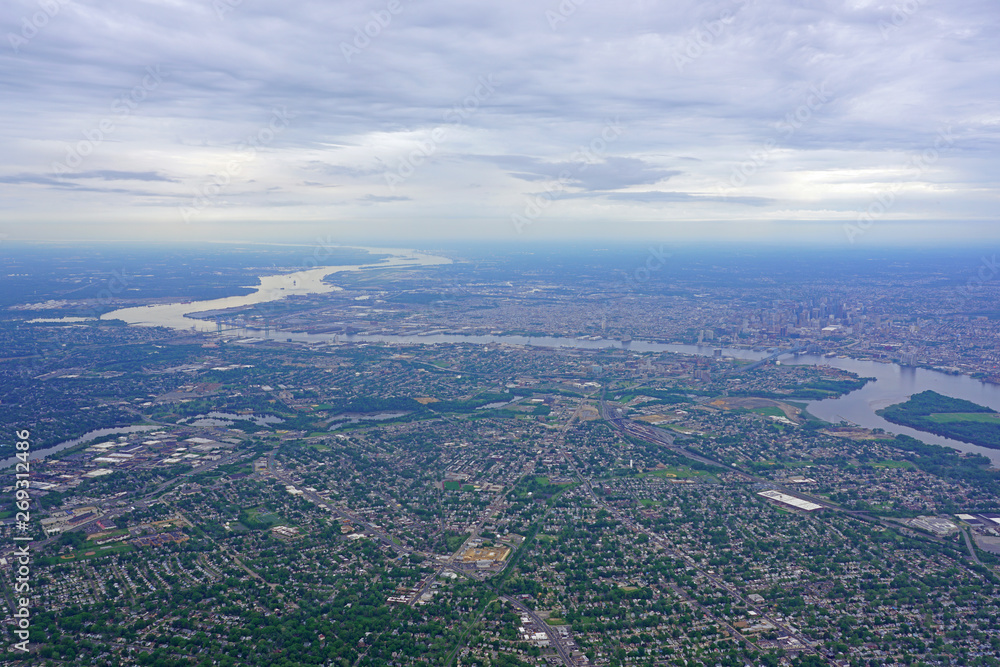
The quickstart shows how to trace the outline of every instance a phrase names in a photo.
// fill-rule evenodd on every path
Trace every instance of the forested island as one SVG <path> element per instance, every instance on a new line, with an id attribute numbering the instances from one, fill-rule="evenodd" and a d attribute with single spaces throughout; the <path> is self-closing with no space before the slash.
<path id="1" fill-rule="evenodd" d="M 983 446 L 1000 449 L 1000 414 L 990 408 L 966 400 L 953 398 L 929 390 L 913 395 L 908 401 L 890 406 L 876 413 L 891 422 L 961 441 Z"/>

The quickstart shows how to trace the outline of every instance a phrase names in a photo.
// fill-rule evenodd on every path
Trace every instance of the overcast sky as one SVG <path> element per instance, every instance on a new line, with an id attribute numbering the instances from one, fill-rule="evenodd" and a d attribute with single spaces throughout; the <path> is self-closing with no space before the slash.
<path id="1" fill-rule="evenodd" d="M 844 245 L 1000 239 L 997 220 L 1000 171 L 1000 7 L 995 0 L 743 0 L 605 3 L 594 0 L 511 0 L 495 3 L 401 0 L 328 2 L 243 0 L 7 0 L 0 5 L 4 37 L 0 49 L 0 238 L 309 239 L 531 239 L 600 237 L 619 239 L 786 239 Z"/>

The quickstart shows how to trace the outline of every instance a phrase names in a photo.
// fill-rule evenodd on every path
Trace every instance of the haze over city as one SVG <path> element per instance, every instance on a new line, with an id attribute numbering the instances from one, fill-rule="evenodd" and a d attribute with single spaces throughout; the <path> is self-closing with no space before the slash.
<path id="1" fill-rule="evenodd" d="M 848 248 L 858 244 L 961 243 L 996 237 L 998 101 L 998 10 L 992 2 L 933 3 L 752 1 L 605 4 L 573 0 L 471 6 L 465 3 L 405 1 L 264 3 L 234 0 L 123 3 L 106 0 L 4 3 L 0 125 L 0 233 L 11 239 L 291 240 L 331 234 L 337 238 L 478 239 L 610 238 L 816 242 Z"/>

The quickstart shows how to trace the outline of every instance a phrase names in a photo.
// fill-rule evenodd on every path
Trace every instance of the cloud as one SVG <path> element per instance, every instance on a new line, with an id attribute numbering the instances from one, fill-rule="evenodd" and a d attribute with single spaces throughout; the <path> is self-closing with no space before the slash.
<path id="1" fill-rule="evenodd" d="M 714 195 L 701 193 L 696 193 L 665 191 L 592 191 L 570 192 L 555 191 L 557 192 L 535 192 L 530 195 L 534 197 L 549 197 L 554 200 L 563 199 L 601 199 L 609 201 L 626 202 L 644 204 L 706 202 L 747 205 L 752 206 L 764 206 L 773 204 L 775 200 L 763 197 Z"/>
<path id="2" fill-rule="evenodd" d="M 642 192 L 628 192 L 600 193 L 607 199 L 617 201 L 626 201 L 646 203 L 667 202 L 692 202 L 696 201 L 729 203 L 756 206 L 763 206 L 773 203 L 773 199 L 761 197 L 741 196 L 723 196 L 661 191 L 646 191 Z"/>
<path id="3" fill-rule="evenodd" d="M 626 157 L 607 157 L 595 162 L 577 161 L 548 162 L 528 156 L 494 156 L 489 159 L 507 170 L 508 174 L 518 179 L 528 181 L 559 180 L 572 187 L 590 191 L 607 190 L 639 185 L 654 184 L 668 179 L 682 172 L 658 167 L 640 158 Z"/>
<path id="4" fill-rule="evenodd" d="M 96 179 L 112 181 L 119 180 L 155 181 L 175 183 L 179 181 L 155 172 L 149 171 L 135 172 L 108 170 L 99 170 L 97 171 L 89 171 L 72 174 L 68 174 L 61 177 L 69 180 L 80 179 Z"/>
<path id="5" fill-rule="evenodd" d="M 0 176 L 0 183 L 15 184 L 34 184 L 73 189 L 80 188 L 76 181 L 85 180 L 157 182 L 177 183 L 178 181 L 158 173 L 149 171 L 141 172 L 134 172 L 107 170 L 99 170 L 74 173 L 56 174 L 19 173 L 6 176 Z"/>
<path id="6" fill-rule="evenodd" d="M 382 196 L 370 194 L 359 199 L 359 201 L 370 203 L 383 203 L 394 202 L 411 201 L 411 197 L 401 196 Z"/>
<path id="7" fill-rule="evenodd" d="M 614 209 L 625 220 L 699 215 L 725 220 L 750 211 L 762 219 L 795 215 L 808 219 L 866 209 L 889 173 L 907 172 L 913 191 L 943 189 L 960 225 L 994 216 L 1000 180 L 1000 15 L 993 0 L 940 3 L 709 0 L 611 5 L 520 0 L 471 6 L 454 0 L 402 1 L 390 18 L 371 24 L 385 2 L 222 3 L 192 0 L 122 4 L 116 0 L 57 1 L 58 11 L 29 36 L 21 29 L 40 9 L 35 0 L 0 2 L 0 18 L 10 33 L 0 49 L 0 151 L 5 157 L 0 183 L 18 196 L 5 199 L 5 218 L 45 221 L 76 220 L 98 237 L 102 228 L 84 215 L 99 209 L 104 220 L 134 220 L 136 213 L 177 221 L 176 200 L 219 188 L 205 214 L 205 228 L 264 217 L 279 187 L 286 219 L 306 225 L 328 223 L 327 209 L 337 207 L 335 224 L 356 225 L 358 216 L 379 214 L 371 229 L 391 235 L 423 219 L 427 237 L 469 233 L 468 215 L 503 221 L 538 189 L 561 182 L 563 197 L 550 229 L 573 230 L 574 221 L 603 220 L 602 205 L 629 202 Z M 949 216 L 925 210 L 922 198 L 901 193 L 888 216 L 913 219 Z M 51 166 L 72 154 L 81 158 L 77 171 L 56 176 Z M 378 191 L 403 162 L 407 175 L 395 190 Z M 279 107 L 289 110 L 287 126 L 275 133 L 268 125 Z M 142 183 L 161 198 L 139 202 L 130 187 Z M 610 142 L 601 132 L 616 117 L 622 130 Z M 916 171 L 907 167 L 931 150 L 938 154 Z M 948 146 L 937 145 L 942 130 L 956 137 Z M 150 70 L 163 79 L 151 85 Z"/>
<path id="8" fill-rule="evenodd" d="M 53 185 L 57 187 L 63 187 L 69 185 L 63 180 L 44 174 L 36 174 L 20 173 L 7 176 L 0 176 L 0 183 L 15 184 L 30 184 Z"/>

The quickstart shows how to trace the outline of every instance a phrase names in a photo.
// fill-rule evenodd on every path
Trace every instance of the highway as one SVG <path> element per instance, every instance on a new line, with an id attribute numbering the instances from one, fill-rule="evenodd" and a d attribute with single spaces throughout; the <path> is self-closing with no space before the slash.
<path id="1" fill-rule="evenodd" d="M 640 424 L 621 417 L 617 411 L 607 405 L 602 397 L 600 404 L 601 416 L 619 431 L 637 438 L 660 445 L 688 458 L 734 473 L 747 482 L 758 484 L 817 504 L 825 509 L 846 514 L 868 523 L 899 529 L 899 525 L 889 520 L 871 515 L 862 511 L 846 509 L 824 498 L 793 489 L 728 465 L 708 459 L 675 444 L 673 436 L 663 430 L 644 424 Z M 802 645 L 803 649 L 821 657 L 812 647 L 809 639 L 785 624 L 779 623 L 767 615 L 764 609 L 745 600 L 734 586 L 703 570 L 688 555 L 671 548 L 665 538 L 646 529 L 602 502 L 594 495 L 590 482 L 580 475 L 572 461 L 566 457 L 587 491 L 598 503 L 624 524 L 635 530 L 643 532 L 672 555 L 680 558 L 714 585 L 739 599 L 750 609 L 757 613 L 758 617 L 771 623 L 786 635 L 794 638 Z M 945 543 L 942 539 L 910 530 L 909 534 L 916 538 L 938 543 Z M 967 533 L 962 530 L 972 561 L 980 563 Z M 718 621 L 743 641 L 751 642 L 728 624 Z M 780 355 L 776 353 L 772 358 Z"/>
<path id="2" fill-rule="evenodd" d="M 435 562 L 438 554 L 429 553 L 407 547 L 394 541 L 386 531 L 355 514 L 335 504 L 331 499 L 306 489 L 301 489 L 303 498 L 313 503 L 326 505 L 332 514 L 362 529 L 363 533 L 379 541 L 384 545 L 396 551 L 398 555 L 416 554 Z M 490 505 L 483 511 L 478 522 L 470 531 L 470 535 L 459 548 L 437 567 L 432 575 L 425 578 L 410 599 L 410 606 L 415 605 L 442 573 L 447 569 L 455 567 L 458 554 L 462 553 L 471 541 L 478 536 L 484 525 L 497 511 L 504 495 L 502 490 L 494 498 Z M 295 485 L 290 477 L 278 470 L 274 457 L 275 451 L 271 451 L 267 458 L 268 473 L 287 485 Z"/>
<path id="3" fill-rule="evenodd" d="M 412 553 L 428 556 L 422 552 L 415 551 L 392 540 L 388 533 L 375 525 L 341 507 L 337 506 L 334 501 L 316 492 L 301 488 L 303 498 L 318 505 L 323 504 L 327 506 L 330 512 L 339 518 L 356 526 L 362 527 L 363 533 L 379 541 L 386 546 L 394 550 L 400 555 L 408 555 Z M 268 472 L 276 479 L 293 487 L 296 483 L 286 474 L 278 470 L 274 458 L 275 450 L 268 453 L 267 462 Z"/>
<path id="4" fill-rule="evenodd" d="M 972 560 L 981 567 L 983 564 L 976 553 L 975 550 L 972 539 L 970 537 L 970 530 L 963 528 L 959 528 L 962 534 L 966 545 L 970 553 Z"/>
<path id="5" fill-rule="evenodd" d="M 572 667 L 574 663 L 569 653 L 568 649 L 562 642 L 559 632 L 550 626 L 532 610 L 516 599 L 502 594 L 500 598 L 531 618 L 544 631 L 548 638 L 551 646 L 555 648 L 563 662 L 568 667 Z"/>
<path id="6" fill-rule="evenodd" d="M 757 613 L 759 618 L 770 623 L 784 635 L 795 639 L 805 651 L 822 658 L 812 645 L 811 640 L 787 625 L 776 620 L 764 609 L 747 600 L 735 586 L 710 573 L 689 555 L 672 547 L 665 537 L 646 528 L 606 503 L 594 493 L 590 481 L 582 476 L 571 457 L 567 456 L 567 461 L 593 501 L 608 512 L 623 525 L 634 531 L 645 534 L 667 554 L 682 561 L 717 588 L 724 591 L 738 600 L 749 609 Z M 674 445 L 672 436 L 658 429 L 638 424 L 622 418 L 601 399 L 601 415 L 620 430 L 636 437 L 659 444 L 687 457 L 718 467 L 729 470 L 755 481 L 754 477 L 730 467 L 700 456 Z M 750 646 L 758 647 L 729 623 L 717 618 L 706 609 L 697 605 L 715 622 L 726 629 L 736 639 Z"/>
<path id="7" fill-rule="evenodd" d="M 773 489 L 789 495 L 815 503 L 826 509 L 841 512 L 870 523 L 880 523 L 888 526 L 890 523 L 861 511 L 846 509 L 828 499 L 810 494 L 753 474 L 739 468 L 707 458 L 674 443 L 674 436 L 663 429 L 631 421 L 619 416 L 613 408 L 608 407 L 602 398 L 601 405 L 601 414 L 610 424 L 627 435 L 660 445 L 684 457 L 730 472 L 744 481 L 761 485 L 769 489 Z"/>
<path id="8" fill-rule="evenodd" d="M 733 472 L 742 475 L 741 471 L 704 457 L 683 447 L 676 445 L 674 436 L 663 429 L 625 419 L 617 415 L 617 411 L 607 406 L 606 402 L 602 399 L 600 404 L 602 417 L 620 431 L 632 436 L 661 445 L 687 458 L 701 462 L 707 465 L 729 469 Z"/>
<path id="9" fill-rule="evenodd" d="M 481 514 L 478 522 L 470 531 L 470 535 L 457 550 L 453 553 L 440 565 L 432 576 L 428 577 L 418 589 L 411 602 L 411 606 L 415 604 L 445 569 L 453 568 L 458 555 L 464 551 L 471 540 L 477 538 L 488 520 L 495 515 L 504 496 L 504 491 L 500 490 L 494 497 L 490 504 Z"/>

